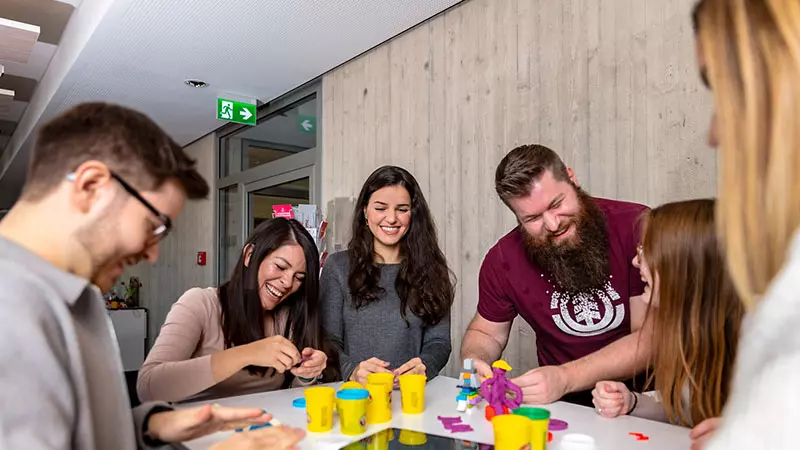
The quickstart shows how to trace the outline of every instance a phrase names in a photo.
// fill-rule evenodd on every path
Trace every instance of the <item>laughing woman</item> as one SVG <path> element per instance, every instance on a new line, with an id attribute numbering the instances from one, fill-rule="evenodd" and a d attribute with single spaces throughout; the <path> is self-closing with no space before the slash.
<path id="1" fill-rule="evenodd" d="M 173 401 L 206 399 L 313 384 L 326 368 L 328 358 L 323 349 L 325 340 L 319 324 L 318 295 L 319 255 L 312 238 L 298 221 L 279 218 L 266 221 L 258 226 L 246 243 L 230 280 L 218 288 L 191 288 L 172 306 L 159 335 L 140 372 L 137 384 L 138 396 L 144 401 L 154 400 Z"/>
<path id="2" fill-rule="evenodd" d="M 347 250 L 329 256 L 322 274 L 321 289 L 324 327 L 341 348 L 341 372 L 346 379 L 364 383 L 368 374 L 376 372 L 425 374 L 429 379 L 435 377 L 446 364 L 451 351 L 450 332 L 450 310 L 454 296 L 454 284 L 444 256 L 438 245 L 434 223 L 429 208 L 415 179 L 407 170 L 393 166 L 384 166 L 372 173 L 363 185 L 355 208 L 351 239 Z"/>

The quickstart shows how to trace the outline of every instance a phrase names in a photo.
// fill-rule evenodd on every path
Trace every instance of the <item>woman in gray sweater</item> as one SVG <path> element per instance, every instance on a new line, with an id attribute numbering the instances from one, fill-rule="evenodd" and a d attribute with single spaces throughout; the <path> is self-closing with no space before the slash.
<path id="1" fill-rule="evenodd" d="M 451 351 L 450 330 L 450 311 L 454 296 L 454 282 L 444 256 L 439 247 L 432 215 L 417 182 L 409 172 L 397 166 L 384 166 L 371 173 L 362 188 L 355 209 L 352 228 L 352 237 L 347 250 L 332 255 L 327 259 L 321 278 L 321 292 L 324 326 L 340 347 L 341 368 L 344 379 L 364 383 L 368 374 L 379 372 L 393 373 L 397 376 L 407 373 L 427 374 L 428 379 L 435 377 L 446 364 Z"/>

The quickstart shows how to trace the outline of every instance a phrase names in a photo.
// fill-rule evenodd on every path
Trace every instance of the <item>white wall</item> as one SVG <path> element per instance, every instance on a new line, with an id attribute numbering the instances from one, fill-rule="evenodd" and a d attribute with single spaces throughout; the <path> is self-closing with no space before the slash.
<path id="1" fill-rule="evenodd" d="M 152 346 L 171 306 L 185 291 L 192 287 L 203 287 L 212 286 L 214 281 L 213 262 L 216 257 L 216 246 L 214 242 L 215 207 L 216 192 L 213 187 L 216 174 L 214 166 L 215 135 L 211 134 L 186 147 L 186 152 L 198 161 L 199 172 L 205 177 L 211 187 L 209 198 L 205 200 L 187 201 L 186 206 L 173 225 L 173 230 L 160 245 L 160 257 L 154 266 L 143 262 L 127 270 L 121 279 L 126 282 L 129 276 L 138 276 L 143 285 L 140 291 L 140 305 L 149 309 L 149 344 Z M 197 251 L 207 251 L 207 264 L 199 267 L 196 262 Z"/>

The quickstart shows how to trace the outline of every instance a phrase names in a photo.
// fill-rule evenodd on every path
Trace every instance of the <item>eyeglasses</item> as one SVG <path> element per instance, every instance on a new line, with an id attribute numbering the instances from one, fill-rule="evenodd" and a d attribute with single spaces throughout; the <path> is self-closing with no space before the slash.
<path id="1" fill-rule="evenodd" d="M 152 245 L 162 240 L 170 231 L 172 227 L 171 219 L 167 216 L 159 211 L 149 202 L 135 189 L 118 175 L 114 172 L 110 172 L 111 177 L 117 181 L 121 185 L 124 190 L 138 201 L 152 213 L 161 223 L 161 225 L 155 228 L 151 237 L 148 241 L 148 245 Z M 66 178 L 70 181 L 75 181 L 75 173 L 69 173 Z"/>

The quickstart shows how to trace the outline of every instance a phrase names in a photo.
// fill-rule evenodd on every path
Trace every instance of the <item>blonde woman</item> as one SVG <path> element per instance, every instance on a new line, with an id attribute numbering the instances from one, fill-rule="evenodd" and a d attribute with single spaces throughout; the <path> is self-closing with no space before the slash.
<path id="1" fill-rule="evenodd" d="M 721 425 L 706 443 L 706 450 L 724 450 L 745 448 L 794 449 L 799 447 L 796 431 L 800 410 L 798 403 L 800 394 L 800 288 L 800 239 L 795 237 L 800 221 L 800 28 L 800 3 L 796 0 L 701 0 L 696 12 L 697 46 L 700 72 L 714 96 L 716 112 L 711 135 L 712 144 L 718 144 L 720 151 L 718 226 L 731 276 L 740 297 L 748 309 L 748 317 L 743 326 L 731 394 L 724 412 Z"/>

